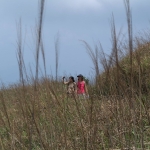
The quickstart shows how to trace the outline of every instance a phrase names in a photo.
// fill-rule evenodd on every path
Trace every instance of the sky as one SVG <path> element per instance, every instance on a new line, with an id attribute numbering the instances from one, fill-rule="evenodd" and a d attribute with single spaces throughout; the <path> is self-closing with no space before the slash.
<path id="1" fill-rule="evenodd" d="M 46 58 L 47 74 L 55 76 L 55 41 L 57 36 L 59 35 L 59 68 L 58 73 L 60 77 L 66 75 L 71 75 L 75 76 L 78 74 L 82 74 L 86 76 L 92 76 L 94 72 L 93 67 L 92 61 L 87 53 L 84 45 L 82 40 L 86 41 L 94 50 L 95 43 L 96 45 L 100 41 L 106 54 L 109 54 L 111 50 L 111 34 L 110 23 L 112 12 L 114 15 L 117 32 L 122 28 L 124 33 L 127 34 L 127 26 L 125 13 L 124 0 L 74 0 L 46 0 L 45 3 L 44 17 L 43 28 L 43 40 Z M 30 75 L 30 67 L 34 74 L 35 71 L 35 51 L 36 43 L 35 45 L 36 38 L 35 33 L 37 20 L 38 20 L 39 5 L 38 0 L 17 0 L 13 1 L 7 0 L 0 0 L 0 81 L 6 84 L 10 84 L 19 81 L 19 73 L 17 59 L 17 33 L 18 29 L 17 26 L 21 18 L 22 25 L 22 34 L 24 54 L 24 58 L 27 69 Z M 135 34 L 150 27 L 150 13 L 149 9 L 150 5 L 150 0 L 130 0 L 131 10 L 132 10 L 133 28 L 133 33 Z M 41 70 L 40 75 L 43 71 L 43 63 L 41 58 L 40 63 Z"/>

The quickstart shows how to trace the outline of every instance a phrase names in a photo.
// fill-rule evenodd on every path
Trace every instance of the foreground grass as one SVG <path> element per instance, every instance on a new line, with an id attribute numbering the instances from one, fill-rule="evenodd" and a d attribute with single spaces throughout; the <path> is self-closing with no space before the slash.
<path id="1" fill-rule="evenodd" d="M 133 147 L 138 148 L 149 149 L 150 147 L 149 140 L 150 142 L 150 121 L 149 100 L 145 96 L 141 99 L 130 99 L 125 97 L 123 98 L 117 96 L 105 97 L 94 95 L 92 88 L 90 86 L 91 96 L 89 100 L 67 99 L 65 93 L 63 95 L 64 89 L 61 83 L 57 83 L 46 80 L 46 81 L 38 85 L 36 90 L 31 86 L 22 87 L 22 86 L 15 85 L 8 89 L 2 89 L 0 93 L 0 149 L 28 149 L 36 150 L 49 149 L 55 149 L 53 150 L 62 149 L 68 150 L 75 149 L 116 149 L 114 148 L 123 149 L 132 149 Z M 52 90 L 55 89 L 55 92 Z"/>

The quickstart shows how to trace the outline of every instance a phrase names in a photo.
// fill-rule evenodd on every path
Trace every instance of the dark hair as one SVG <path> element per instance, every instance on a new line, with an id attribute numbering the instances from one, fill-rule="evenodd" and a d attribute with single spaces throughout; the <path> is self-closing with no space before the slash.
<path id="1" fill-rule="evenodd" d="M 74 78 L 75 77 L 71 76 L 68 78 L 72 79 L 73 82 L 75 82 Z"/>
<path id="2" fill-rule="evenodd" d="M 81 82 L 82 80 L 83 82 L 84 78 L 82 74 L 80 74 L 76 77 L 81 77 Z"/>

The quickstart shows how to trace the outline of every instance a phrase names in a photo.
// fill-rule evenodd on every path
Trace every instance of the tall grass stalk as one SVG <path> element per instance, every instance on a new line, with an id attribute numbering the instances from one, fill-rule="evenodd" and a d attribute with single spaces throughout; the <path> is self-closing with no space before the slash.
<path id="1" fill-rule="evenodd" d="M 124 2 L 126 13 L 127 20 L 128 34 L 128 46 L 130 57 L 130 74 L 131 72 L 130 78 L 131 92 L 132 97 L 131 98 L 133 97 L 133 38 L 132 23 L 132 15 L 130 7 L 130 0 L 124 0 Z"/>
<path id="2" fill-rule="evenodd" d="M 56 81 L 58 81 L 58 71 L 59 57 L 59 34 L 58 32 L 55 40 L 55 63 L 56 73 L 55 71 L 56 77 Z"/>
<path id="3" fill-rule="evenodd" d="M 44 8 L 45 0 L 40 0 L 39 3 L 40 1 L 39 10 L 39 20 L 37 30 L 37 36 L 36 51 L 36 69 L 35 80 L 37 83 L 38 79 L 38 75 L 39 63 L 39 55 L 41 44 L 42 34 L 43 20 Z"/>
<path id="4" fill-rule="evenodd" d="M 95 45 L 95 51 L 93 51 L 89 44 L 85 41 L 81 41 L 85 44 L 86 51 L 87 49 L 87 52 L 91 59 L 93 63 L 95 72 L 95 83 L 98 83 L 98 77 L 100 73 L 99 70 L 99 59 L 98 55 L 99 57 L 98 52 L 98 47 L 99 46 Z"/>
<path id="5" fill-rule="evenodd" d="M 43 60 L 44 67 L 45 79 L 47 77 L 46 64 L 45 52 L 44 47 L 43 40 L 41 43 L 41 49 Z"/>
<path id="6" fill-rule="evenodd" d="M 17 32 L 18 30 L 17 35 L 17 39 L 18 37 L 17 42 L 17 57 L 18 55 L 17 59 L 18 61 L 19 71 L 20 83 L 22 83 L 23 87 L 25 83 L 24 82 L 24 74 L 25 66 L 23 56 L 23 49 L 22 45 L 23 47 L 22 38 L 22 27 L 21 18 L 17 27 Z"/>
<path id="7" fill-rule="evenodd" d="M 112 46 L 112 51 L 115 55 L 115 61 L 116 71 L 116 75 L 115 75 L 117 79 L 116 80 L 117 88 L 117 92 L 119 96 L 120 92 L 120 87 L 121 89 L 120 82 L 119 67 L 119 63 L 118 48 L 118 42 L 116 34 L 115 22 L 114 21 L 114 16 L 112 16 L 112 22 L 111 26 L 112 36 L 112 44 L 113 48 Z"/>

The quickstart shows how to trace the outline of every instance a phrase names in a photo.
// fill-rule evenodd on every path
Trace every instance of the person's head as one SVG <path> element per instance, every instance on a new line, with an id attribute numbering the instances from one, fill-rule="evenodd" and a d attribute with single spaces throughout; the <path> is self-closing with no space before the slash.
<path id="1" fill-rule="evenodd" d="M 74 77 L 72 76 L 69 77 L 69 82 L 75 82 Z"/>
<path id="2" fill-rule="evenodd" d="M 80 74 L 76 77 L 78 77 L 78 81 L 83 81 L 83 76 L 84 75 Z"/>

